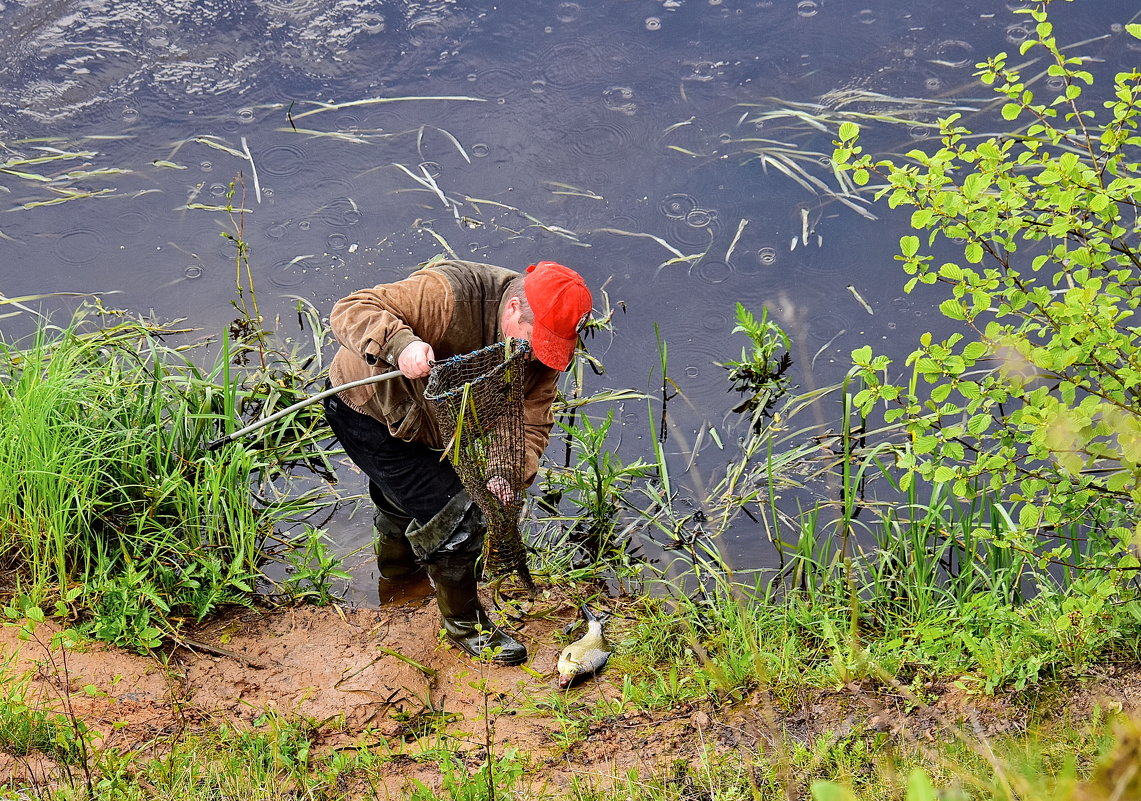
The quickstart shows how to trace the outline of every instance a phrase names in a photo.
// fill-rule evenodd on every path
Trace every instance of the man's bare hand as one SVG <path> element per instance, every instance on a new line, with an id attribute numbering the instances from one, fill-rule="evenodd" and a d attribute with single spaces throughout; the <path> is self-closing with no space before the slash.
<path id="1" fill-rule="evenodd" d="M 433 348 L 427 342 L 417 340 L 411 343 L 404 348 L 398 357 L 398 367 L 403 375 L 410 379 L 418 379 L 429 375 L 431 368 L 430 363 L 434 358 Z"/>
<path id="2" fill-rule="evenodd" d="M 510 482 L 505 478 L 501 476 L 491 476 L 487 482 L 487 489 L 494 495 L 505 505 L 511 504 L 514 500 L 514 493 L 511 488 Z"/>

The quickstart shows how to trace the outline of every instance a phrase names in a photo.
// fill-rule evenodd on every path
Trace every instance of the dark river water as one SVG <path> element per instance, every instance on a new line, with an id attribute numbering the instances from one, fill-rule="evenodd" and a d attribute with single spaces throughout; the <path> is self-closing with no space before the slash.
<path id="1" fill-rule="evenodd" d="M 609 2 L 385 2 L 358 0 L 0 0 L 0 160 L 75 153 L 75 157 L 19 169 L 50 180 L 0 172 L 0 292 L 9 297 L 58 292 L 116 293 L 107 303 L 219 332 L 234 315 L 235 264 L 226 215 L 194 206 L 220 205 L 238 175 L 245 195 L 244 229 L 261 312 L 286 335 L 296 334 L 292 311 L 299 296 L 324 309 L 352 289 L 396 278 L 449 247 L 458 256 L 519 269 L 538 259 L 562 260 L 623 306 L 613 337 L 591 343 L 609 373 L 593 385 L 652 390 L 660 384 L 655 323 L 669 349 L 669 371 L 685 395 L 670 406 L 678 429 L 668 444 L 681 472 L 697 430 L 723 424 L 734 402 L 717 361 L 738 356 L 745 340 L 732 334 L 734 303 L 769 311 L 793 335 L 798 385 L 823 385 L 843 376 L 851 349 L 865 343 L 900 357 L 923 330 L 938 326 L 930 295 L 904 295 L 895 256 L 907 219 L 845 192 L 828 163 L 836 127 L 845 114 L 907 110 L 908 125 L 865 127 L 876 149 L 900 152 L 922 143 L 936 117 L 959 105 L 977 125 L 995 124 L 988 91 L 971 78 L 974 63 L 1001 49 L 1016 54 L 1030 24 L 1011 0 L 613 0 Z M 1061 43 L 1076 43 L 1102 76 L 1138 64 L 1141 44 L 1121 31 L 1138 9 L 1124 0 L 1080 0 L 1051 6 Z M 650 439 L 647 406 L 637 402 L 620 409 L 628 460 Z M 329 528 L 346 551 L 369 541 L 367 514 L 335 519 Z M 765 561 L 754 531 L 728 547 L 745 562 Z M 361 563 L 350 595 L 369 601 L 369 567 Z M 347 491 L 361 489 L 359 477 L 344 471 Z"/>

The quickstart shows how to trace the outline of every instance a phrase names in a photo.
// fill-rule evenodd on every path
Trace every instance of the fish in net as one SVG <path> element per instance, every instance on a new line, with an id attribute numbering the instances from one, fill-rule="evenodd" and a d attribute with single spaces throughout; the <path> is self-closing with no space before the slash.
<path id="1" fill-rule="evenodd" d="M 487 527 L 484 549 L 484 567 L 493 579 L 515 571 L 529 594 L 534 594 L 535 588 L 527 564 L 527 556 L 519 525 L 526 487 L 526 445 L 523 422 L 524 375 L 531 348 L 526 341 L 515 340 L 510 342 L 500 342 L 476 351 L 436 362 L 429 377 L 424 396 L 442 432 L 452 436 L 445 450 L 463 485 L 485 516 Z"/>

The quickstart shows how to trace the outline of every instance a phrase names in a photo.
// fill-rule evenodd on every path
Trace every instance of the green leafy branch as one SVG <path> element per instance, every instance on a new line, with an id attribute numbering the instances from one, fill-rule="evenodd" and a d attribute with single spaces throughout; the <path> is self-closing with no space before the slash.
<path id="1" fill-rule="evenodd" d="M 862 150 L 856 123 L 841 124 L 834 159 L 861 186 L 875 174 L 885 181 L 875 195 L 893 207 L 911 207 L 911 227 L 926 232 L 928 248 L 939 238 L 962 247 L 962 259 L 937 265 L 916 234 L 901 237 L 899 259 L 907 276 L 906 291 L 935 283 L 950 289 L 938 308 L 945 317 L 962 323 L 965 330 L 938 341 L 928 332 L 904 363 L 912 374 L 904 385 L 890 381 L 891 360 L 864 347 L 853 353 L 855 369 L 866 385 L 854 400 L 865 415 L 882 404 L 885 422 L 903 424 L 911 446 L 899 458 L 905 490 L 916 478 L 950 484 L 962 498 L 985 492 L 1014 502 L 1019 510 L 1008 531 L 1011 546 L 1033 550 L 1035 539 L 1068 524 L 1096 520 L 1123 543 L 1130 541 L 1130 510 L 1141 498 L 1141 329 L 1135 316 L 1141 303 L 1141 253 L 1136 246 L 1137 220 L 1141 214 L 1141 135 L 1141 71 L 1119 71 L 1102 113 L 1081 103 L 1095 80 L 1082 57 L 1066 55 L 1058 45 L 1045 0 L 1025 10 L 1036 25 L 1020 52 L 1042 47 L 1051 59 L 1047 74 L 1060 79 L 1060 93 L 1048 101 L 1037 98 L 1002 52 L 977 65 L 976 75 L 999 95 L 1001 119 L 1023 126 L 978 140 L 955 113 L 939 121 L 940 145 L 934 152 L 911 150 L 903 161 L 877 160 Z M 1137 568 L 1138 561 L 1122 544 L 1116 568 Z M 1141 39 L 1141 25 L 1128 25 L 1128 34 Z"/>

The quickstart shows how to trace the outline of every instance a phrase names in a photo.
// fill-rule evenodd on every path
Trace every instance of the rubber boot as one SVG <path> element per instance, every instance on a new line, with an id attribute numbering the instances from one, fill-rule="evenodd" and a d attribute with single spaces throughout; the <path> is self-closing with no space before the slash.
<path id="1" fill-rule="evenodd" d="M 436 590 L 436 597 L 447 639 L 475 658 L 480 659 L 489 651 L 497 652 L 492 661 L 508 665 L 517 665 L 526 661 L 527 651 L 525 646 L 494 626 L 479 600 L 474 560 L 460 561 L 447 558 L 427 565 L 428 574 Z"/>
<path id="2" fill-rule="evenodd" d="M 521 664 L 527 657 L 526 647 L 492 624 L 478 596 L 477 561 L 481 554 L 485 528 L 482 514 L 466 493 L 461 492 L 435 517 L 422 527 L 413 526 L 409 530 L 409 538 L 425 566 L 435 590 L 444 630 L 449 641 L 477 659 L 493 651 L 492 662 L 509 665 Z M 421 543 L 436 544 L 429 550 L 421 549 Z"/>
<path id="3" fill-rule="evenodd" d="M 374 548 L 376 555 L 379 574 L 382 580 L 397 580 L 409 577 L 417 573 L 421 568 L 411 544 L 407 538 L 406 531 L 413 522 L 412 518 L 399 505 L 394 502 L 376 485 L 370 483 L 369 492 L 375 508 L 374 522 L 376 537 Z"/>
<path id="4" fill-rule="evenodd" d="M 380 578 L 386 580 L 397 580 L 411 577 L 420 571 L 422 567 L 417 561 L 411 545 L 405 535 L 405 531 L 412 522 L 410 518 L 401 518 L 377 509 L 374 519 L 376 533 L 375 550 Z"/>

